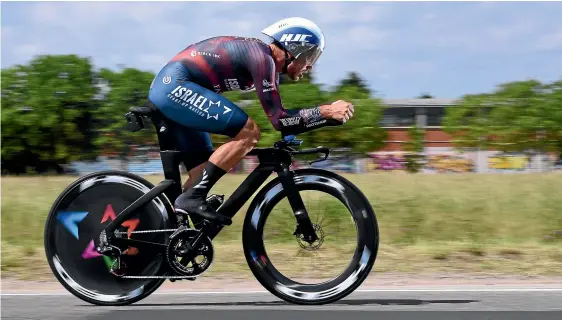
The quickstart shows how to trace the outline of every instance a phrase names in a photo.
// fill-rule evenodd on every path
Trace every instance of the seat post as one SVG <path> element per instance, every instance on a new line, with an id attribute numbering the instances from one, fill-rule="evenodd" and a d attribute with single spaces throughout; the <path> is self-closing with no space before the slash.
<path id="1" fill-rule="evenodd" d="M 174 150 L 161 150 L 160 153 L 162 163 L 164 172 L 164 176 L 166 180 L 174 180 L 174 185 L 169 188 L 166 193 L 172 203 L 173 203 L 178 196 L 182 193 L 181 184 L 181 175 L 179 167 L 181 159 L 182 152 Z"/>

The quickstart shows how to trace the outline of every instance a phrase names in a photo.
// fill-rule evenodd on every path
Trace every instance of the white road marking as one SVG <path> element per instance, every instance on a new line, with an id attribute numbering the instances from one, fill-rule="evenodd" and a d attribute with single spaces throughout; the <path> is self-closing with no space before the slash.
<path id="1" fill-rule="evenodd" d="M 519 292 L 523 293 L 528 292 L 562 292 L 562 288 L 509 288 L 492 288 L 476 287 L 474 288 L 402 288 L 404 289 L 394 288 L 366 289 L 358 289 L 352 294 L 359 293 L 394 292 L 456 292 L 460 293 L 467 292 Z M 156 292 L 151 295 L 161 295 L 234 295 L 257 294 L 271 294 L 265 290 L 261 290 L 259 291 L 170 291 Z M 58 291 L 54 292 L 47 292 L 25 293 L 18 292 L 10 293 L 1 293 L 0 296 L 71 296 L 71 293 L 64 291 Z"/>

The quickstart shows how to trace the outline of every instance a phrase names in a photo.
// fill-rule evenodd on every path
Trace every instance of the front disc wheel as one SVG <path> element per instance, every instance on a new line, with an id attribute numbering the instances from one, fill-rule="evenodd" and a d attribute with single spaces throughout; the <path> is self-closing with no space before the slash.
<path id="1" fill-rule="evenodd" d="M 375 214 L 366 198 L 355 186 L 345 179 L 332 172 L 314 169 L 295 170 L 294 175 L 295 185 L 304 203 L 318 238 L 315 242 L 309 243 L 302 238 L 295 225 L 296 220 L 279 180 L 272 180 L 256 197 L 249 209 L 243 230 L 243 242 L 247 262 L 256 279 L 270 292 L 283 300 L 297 304 L 325 304 L 339 300 L 351 293 L 366 279 L 374 264 L 378 249 L 378 228 Z M 344 243 L 345 239 L 349 240 L 348 244 Z"/>

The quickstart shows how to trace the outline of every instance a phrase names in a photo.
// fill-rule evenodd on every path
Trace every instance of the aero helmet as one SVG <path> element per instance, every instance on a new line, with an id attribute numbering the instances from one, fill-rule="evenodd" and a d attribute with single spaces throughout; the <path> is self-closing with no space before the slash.
<path id="1" fill-rule="evenodd" d="M 324 36 L 320 28 L 314 23 L 308 19 L 297 17 L 293 17 L 278 21 L 262 30 L 262 33 L 270 37 L 286 51 L 290 53 L 294 58 L 300 61 L 305 61 L 312 66 L 318 59 L 324 50 L 325 42 Z M 291 62 L 286 58 L 285 71 L 287 64 Z"/>

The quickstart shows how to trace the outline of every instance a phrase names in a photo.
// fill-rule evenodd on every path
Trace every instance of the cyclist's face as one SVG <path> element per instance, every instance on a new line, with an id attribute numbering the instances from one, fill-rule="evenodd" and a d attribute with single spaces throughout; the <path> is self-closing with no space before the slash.
<path id="1" fill-rule="evenodd" d="M 303 74 L 308 72 L 314 67 L 311 65 L 306 61 L 293 60 L 295 61 L 291 62 L 287 68 L 287 72 L 290 79 L 297 81 L 301 78 Z"/>

